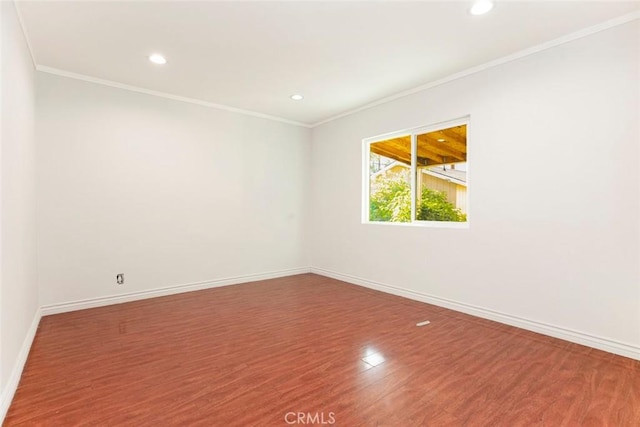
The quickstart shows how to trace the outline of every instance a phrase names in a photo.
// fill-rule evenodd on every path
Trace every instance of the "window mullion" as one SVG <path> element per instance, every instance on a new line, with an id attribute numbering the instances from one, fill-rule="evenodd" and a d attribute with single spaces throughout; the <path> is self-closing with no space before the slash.
<path id="1" fill-rule="evenodd" d="M 413 133 L 411 135 L 411 172 L 410 176 L 411 204 L 411 222 L 416 222 L 416 214 L 417 184 L 417 175 L 416 177 L 417 169 L 417 134 Z"/>

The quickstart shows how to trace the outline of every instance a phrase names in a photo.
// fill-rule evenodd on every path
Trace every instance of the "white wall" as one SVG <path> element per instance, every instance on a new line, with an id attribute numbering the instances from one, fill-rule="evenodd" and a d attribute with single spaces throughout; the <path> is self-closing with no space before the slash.
<path id="1" fill-rule="evenodd" d="M 305 237 L 305 219 L 310 177 L 310 130 L 295 126 L 42 73 L 37 73 L 38 213 L 38 239 L 40 302 L 43 306 L 178 285 L 289 270 L 309 266 Z M 125 273 L 125 286 L 116 286 L 116 273 Z"/>
<path id="2" fill-rule="evenodd" d="M 388 285 L 505 314 L 512 319 L 521 318 L 597 337 L 640 353 L 639 196 L 639 139 L 640 24 L 635 21 L 381 105 L 315 128 L 312 137 L 313 248 L 311 264 L 326 273 L 337 273 L 354 281 Z M 472 117 L 469 128 L 470 229 L 440 229 L 361 224 L 361 139 L 385 133 L 466 116 Z"/>
<path id="3" fill-rule="evenodd" d="M 34 68 L 13 3 L 4 1 L 0 3 L 1 49 L 1 83 L 0 196 L 0 221 L 1 225 L 0 244 L 0 388 L 2 395 L 0 410 L 0 421 L 14 391 L 9 382 L 17 384 L 17 377 L 21 370 L 20 353 L 26 340 L 28 349 L 30 328 L 38 310 L 36 274 L 35 171 L 35 144 L 33 132 L 34 112 Z"/>

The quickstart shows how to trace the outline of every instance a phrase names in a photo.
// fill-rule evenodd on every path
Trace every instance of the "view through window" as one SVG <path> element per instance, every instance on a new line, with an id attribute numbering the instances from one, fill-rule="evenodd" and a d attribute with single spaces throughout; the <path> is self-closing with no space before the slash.
<path id="1" fill-rule="evenodd" d="M 391 222 L 410 223 L 416 221 L 467 222 L 467 124 L 463 123 L 448 127 L 413 131 L 406 134 L 381 140 L 365 141 L 368 160 L 368 184 L 366 202 L 368 210 L 368 222 Z"/>

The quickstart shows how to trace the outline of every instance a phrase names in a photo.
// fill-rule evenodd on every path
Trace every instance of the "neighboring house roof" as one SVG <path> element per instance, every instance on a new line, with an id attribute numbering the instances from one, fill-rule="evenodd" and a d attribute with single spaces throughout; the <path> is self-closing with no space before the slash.
<path id="1" fill-rule="evenodd" d="M 466 187 L 466 171 L 463 170 L 449 169 L 444 170 L 441 166 L 420 169 L 422 172 L 440 179 L 454 183 Z M 391 163 L 377 172 L 372 174 L 371 178 L 374 179 L 378 176 L 384 174 L 397 166 L 409 169 L 409 166 L 401 162 L 396 161 Z"/>
<path id="2" fill-rule="evenodd" d="M 403 163 L 397 161 L 393 161 L 373 174 L 372 173 L 371 178 L 375 178 L 379 176 L 384 174 L 390 170 L 398 166 L 409 169 L 409 166 L 408 166 Z"/>
<path id="3" fill-rule="evenodd" d="M 428 168 L 422 169 L 422 172 L 438 178 L 453 182 L 460 185 L 466 186 L 466 171 L 462 170 L 452 169 L 448 169 L 444 170 L 442 167 L 438 166 L 439 167 Z"/>

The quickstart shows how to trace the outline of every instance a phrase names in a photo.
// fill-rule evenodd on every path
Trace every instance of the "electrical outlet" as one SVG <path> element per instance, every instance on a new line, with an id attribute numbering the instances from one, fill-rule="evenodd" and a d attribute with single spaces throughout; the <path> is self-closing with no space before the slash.
<path id="1" fill-rule="evenodd" d="M 124 283 L 124 274 L 122 273 L 118 274 L 117 273 L 116 280 L 118 285 L 123 285 Z"/>

